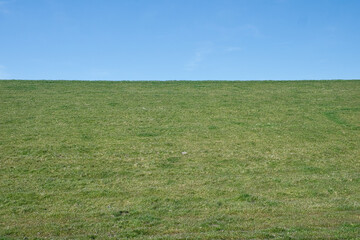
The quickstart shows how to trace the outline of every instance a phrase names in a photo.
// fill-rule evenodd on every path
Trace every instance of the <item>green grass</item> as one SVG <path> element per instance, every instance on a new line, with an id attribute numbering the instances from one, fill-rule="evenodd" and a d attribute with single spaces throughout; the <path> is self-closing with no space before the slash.
<path id="1" fill-rule="evenodd" d="M 360 239 L 360 81 L 206 82 L 124 82 L 0 81 L 0 239 L 123 239 L 127 238 L 150 239 Z"/>

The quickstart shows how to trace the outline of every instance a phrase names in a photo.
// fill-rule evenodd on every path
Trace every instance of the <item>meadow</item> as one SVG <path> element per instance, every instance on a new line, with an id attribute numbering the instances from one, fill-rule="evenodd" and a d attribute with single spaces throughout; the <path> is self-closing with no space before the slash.
<path id="1" fill-rule="evenodd" d="M 110 82 L 98 81 L 10 81 L 0 81 L 0 239 L 259 239 L 360 239 L 360 81 L 223 81 Z"/>

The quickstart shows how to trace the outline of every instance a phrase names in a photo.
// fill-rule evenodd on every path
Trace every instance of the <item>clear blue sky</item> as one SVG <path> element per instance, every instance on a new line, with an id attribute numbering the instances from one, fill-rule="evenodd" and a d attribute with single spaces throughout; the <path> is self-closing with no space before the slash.
<path id="1" fill-rule="evenodd" d="M 360 0 L 0 0 L 0 79 L 62 79 L 105 80 L 183 80 L 197 79 L 201 80 L 214 79 L 240 80 L 263 79 L 347 79 L 360 78 Z"/>

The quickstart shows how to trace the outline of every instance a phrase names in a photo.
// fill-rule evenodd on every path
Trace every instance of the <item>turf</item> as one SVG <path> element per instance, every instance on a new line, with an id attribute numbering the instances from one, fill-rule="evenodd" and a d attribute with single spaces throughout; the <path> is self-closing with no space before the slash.
<path id="1" fill-rule="evenodd" d="M 360 239 L 360 81 L 305 81 L 223 82 L 219 81 L 121 82 L 36 81 L 0 81 L 0 239 L 194 239 Z"/>

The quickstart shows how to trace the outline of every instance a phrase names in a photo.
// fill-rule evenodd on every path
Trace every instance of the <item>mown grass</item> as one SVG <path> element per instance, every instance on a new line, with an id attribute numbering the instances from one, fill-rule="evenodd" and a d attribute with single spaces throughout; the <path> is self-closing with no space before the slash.
<path id="1" fill-rule="evenodd" d="M 122 239 L 127 238 L 150 239 L 356 239 L 360 236 L 360 81 L 226 82 L 98 82 L 56 81 L 0 81 L 0 239 Z"/>

